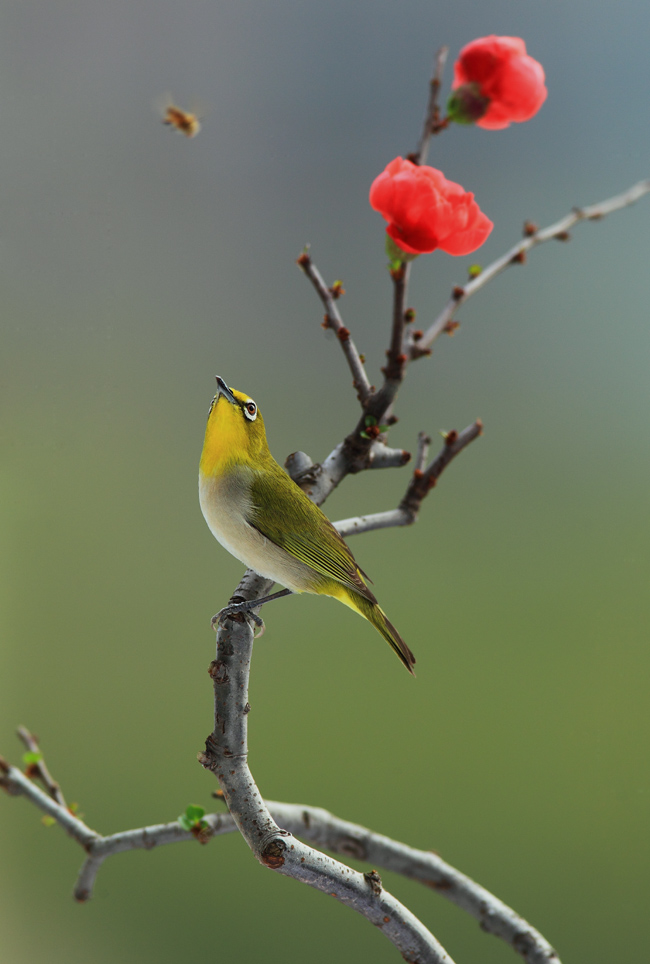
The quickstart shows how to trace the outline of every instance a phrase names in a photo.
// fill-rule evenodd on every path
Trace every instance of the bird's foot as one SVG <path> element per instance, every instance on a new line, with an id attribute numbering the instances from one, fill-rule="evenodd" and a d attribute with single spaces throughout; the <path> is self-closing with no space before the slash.
<path id="1" fill-rule="evenodd" d="M 239 615 L 244 613 L 248 614 L 260 631 L 256 634 L 255 638 L 259 638 L 263 635 L 265 628 L 263 620 L 256 614 L 252 610 L 260 607 L 264 604 L 275 599 L 292 594 L 292 590 L 286 588 L 274 593 L 257 599 L 232 603 L 218 612 L 212 619 L 212 627 L 216 631 L 222 619 Z"/>
<path id="2" fill-rule="evenodd" d="M 261 617 L 255 613 L 251 611 L 251 606 L 255 604 L 254 600 L 253 602 L 248 602 L 234 603 L 225 607 L 213 616 L 211 622 L 212 627 L 215 632 L 218 630 L 220 622 L 226 618 L 245 613 L 249 616 L 259 631 L 256 633 L 254 638 L 259 638 L 265 633 L 265 625 Z"/>

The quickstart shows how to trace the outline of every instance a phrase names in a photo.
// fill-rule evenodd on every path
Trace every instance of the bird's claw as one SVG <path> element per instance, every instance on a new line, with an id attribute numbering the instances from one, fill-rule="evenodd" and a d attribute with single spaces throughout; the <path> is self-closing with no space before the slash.
<path id="1" fill-rule="evenodd" d="M 219 624 L 223 619 L 244 613 L 249 617 L 260 631 L 255 634 L 254 638 L 259 638 L 265 633 L 265 625 L 261 617 L 250 610 L 249 605 L 245 602 L 240 603 L 235 603 L 225 607 L 213 616 L 211 620 L 212 627 L 215 632 L 218 630 Z"/>

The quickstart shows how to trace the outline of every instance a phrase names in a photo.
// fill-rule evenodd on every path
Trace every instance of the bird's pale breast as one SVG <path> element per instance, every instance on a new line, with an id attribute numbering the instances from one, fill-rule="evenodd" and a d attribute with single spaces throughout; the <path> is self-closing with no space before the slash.
<path id="1" fill-rule="evenodd" d="M 230 472 L 216 477 L 201 474 L 199 478 L 199 493 L 201 509 L 211 531 L 220 544 L 250 569 L 295 592 L 310 591 L 315 575 L 312 569 L 269 540 L 248 523 L 252 502 L 250 494 L 252 469 L 236 468 Z M 267 511 L 274 511 L 271 505 Z"/>

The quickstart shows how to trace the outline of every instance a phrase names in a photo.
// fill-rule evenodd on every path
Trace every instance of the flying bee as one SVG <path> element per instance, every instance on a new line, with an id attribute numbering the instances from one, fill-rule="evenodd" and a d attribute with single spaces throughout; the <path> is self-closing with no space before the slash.
<path id="1" fill-rule="evenodd" d="M 201 126 L 197 114 L 183 110 L 171 102 L 170 97 L 165 97 L 163 102 L 159 104 L 159 108 L 162 115 L 163 124 L 174 128 L 179 132 L 189 138 L 196 136 L 200 130 Z"/>
<path id="2" fill-rule="evenodd" d="M 174 127 L 179 132 L 190 138 L 194 137 L 200 131 L 201 125 L 196 115 L 182 110 L 174 105 L 169 105 L 166 109 L 165 115 L 163 119 L 163 124 Z"/>

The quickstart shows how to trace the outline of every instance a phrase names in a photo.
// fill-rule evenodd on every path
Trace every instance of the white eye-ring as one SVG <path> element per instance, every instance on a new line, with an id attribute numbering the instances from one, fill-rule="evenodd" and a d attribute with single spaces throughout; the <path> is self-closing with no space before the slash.
<path id="1" fill-rule="evenodd" d="M 250 400 L 243 404 L 243 410 L 245 415 L 248 420 L 253 421 L 257 418 L 257 407 L 255 403 L 251 400 Z"/>

